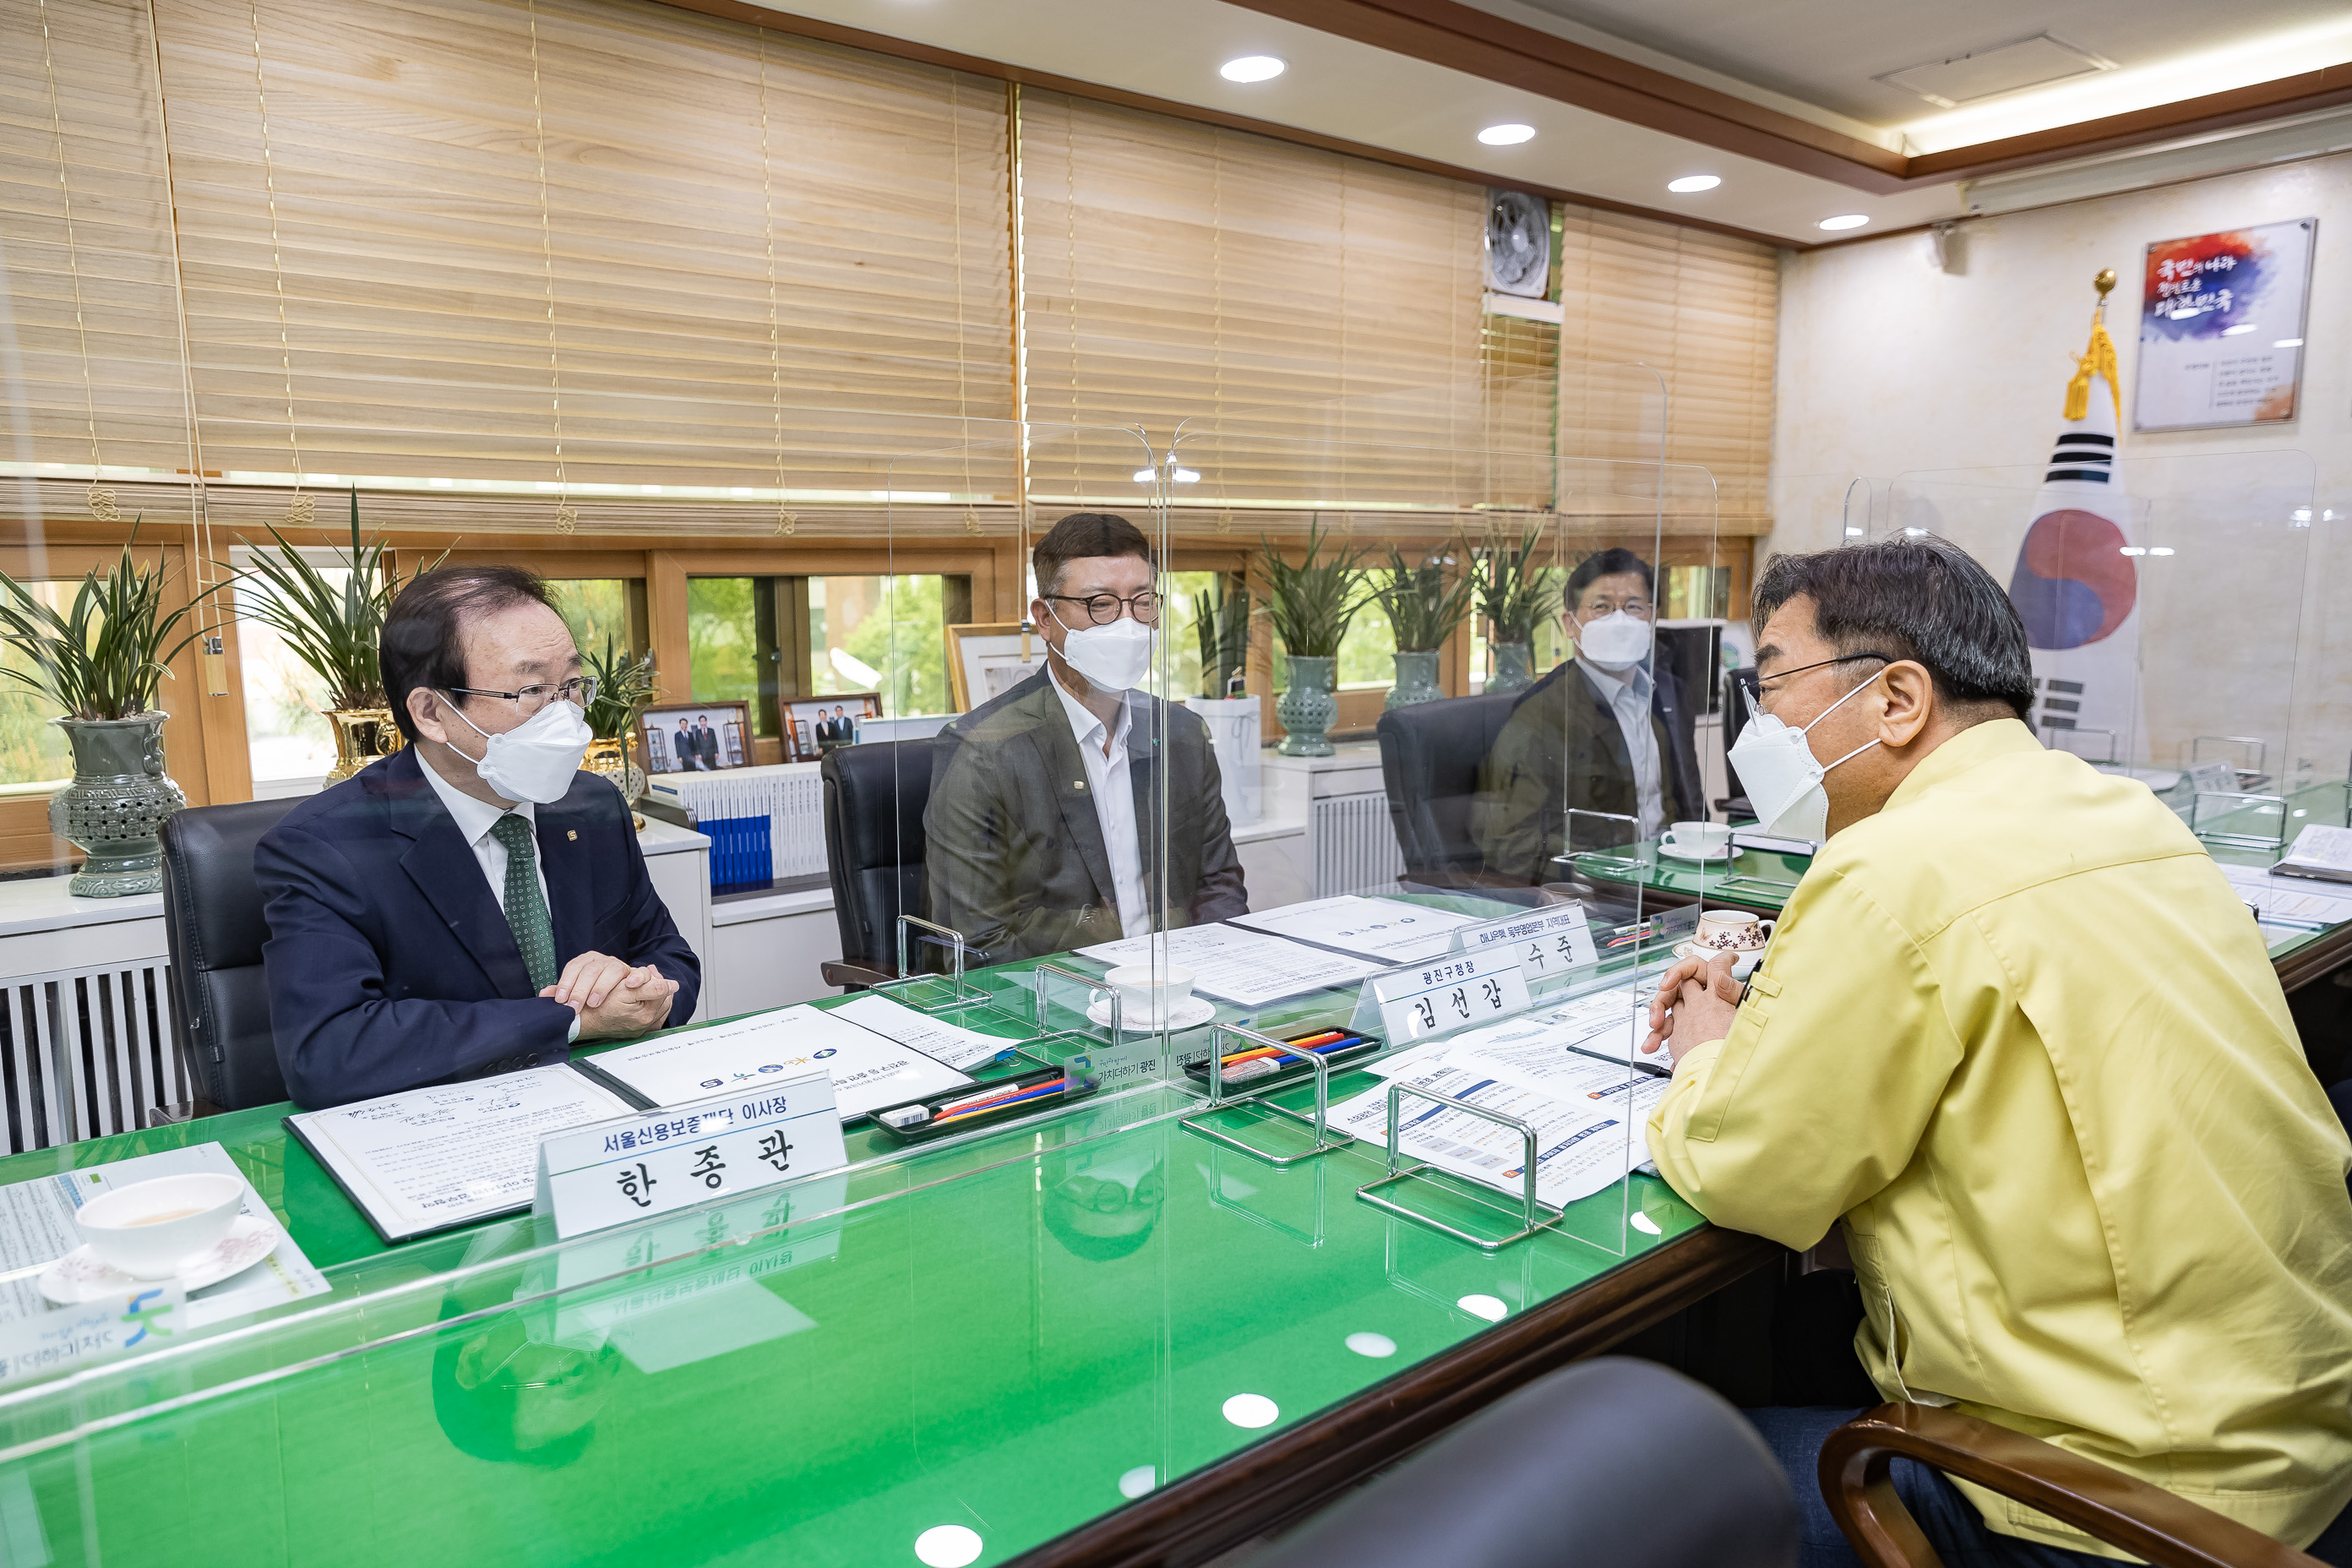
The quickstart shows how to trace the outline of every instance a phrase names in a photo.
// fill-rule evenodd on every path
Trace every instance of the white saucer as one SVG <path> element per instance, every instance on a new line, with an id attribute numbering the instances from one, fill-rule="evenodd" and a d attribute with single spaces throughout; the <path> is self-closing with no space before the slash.
<path id="1" fill-rule="evenodd" d="M 1707 961 L 1725 951 L 1734 951 L 1733 977 L 1744 981 L 1762 959 L 1767 949 L 1741 950 L 1723 950 L 1700 947 L 1694 942 L 1688 941 L 1676 944 L 1671 951 L 1676 958 Z"/>
<path id="2" fill-rule="evenodd" d="M 1177 1004 L 1164 1021 L 1164 1027 L 1173 1031 L 1187 1030 L 1210 1022 L 1215 1016 L 1214 1005 L 1202 997 L 1192 996 Z M 1104 996 L 1087 1008 L 1087 1017 L 1098 1026 L 1108 1027 L 1111 1023 L 1111 998 Z M 1139 1017 L 1129 1017 L 1123 1020 L 1123 1027 L 1131 1033 L 1163 1027 L 1161 1020 L 1145 1021 Z"/>
<path id="3" fill-rule="evenodd" d="M 1727 853 L 1710 855 L 1677 849 L 1661 842 L 1657 847 L 1658 853 L 1667 858 L 1694 863 L 1725 861 L 1739 858 L 1743 852 L 1738 847 L 1727 846 Z"/>
<path id="4" fill-rule="evenodd" d="M 255 1265 L 273 1252 L 283 1234 L 276 1225 L 240 1214 L 225 1237 L 211 1248 L 184 1264 L 176 1277 L 184 1290 L 195 1290 L 217 1282 Z M 154 1280 L 143 1281 L 100 1260 L 87 1243 L 51 1264 L 37 1281 L 43 1295 L 55 1303 L 68 1305 L 129 1293 L 142 1286 L 162 1283 Z"/>

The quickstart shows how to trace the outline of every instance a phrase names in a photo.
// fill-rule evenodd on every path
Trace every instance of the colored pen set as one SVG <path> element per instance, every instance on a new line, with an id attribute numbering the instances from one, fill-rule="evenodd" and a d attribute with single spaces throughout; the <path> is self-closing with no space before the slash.
<path id="1" fill-rule="evenodd" d="M 1016 1112 L 1096 1089 L 1089 1058 L 1078 1056 L 1062 1068 L 1046 1068 L 1003 1079 L 877 1110 L 873 1118 L 884 1130 L 902 1138 L 928 1137 L 959 1130 L 1009 1112 Z"/>
<path id="2" fill-rule="evenodd" d="M 1308 1068 L 1297 1056 L 1264 1046 L 1224 1054 L 1220 1059 L 1222 1083 L 1228 1085 L 1244 1083 L 1293 1070 L 1303 1072 Z M 1285 1039 L 1285 1044 L 1328 1058 L 1379 1048 L 1379 1038 L 1341 1028 L 1330 1028 Z M 1205 1061 L 1187 1067 L 1188 1074 L 1205 1082 L 1209 1072 Z"/>

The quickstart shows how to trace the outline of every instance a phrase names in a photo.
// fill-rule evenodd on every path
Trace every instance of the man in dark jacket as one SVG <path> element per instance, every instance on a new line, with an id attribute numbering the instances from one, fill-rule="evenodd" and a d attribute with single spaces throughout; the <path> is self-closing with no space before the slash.
<path id="1" fill-rule="evenodd" d="M 1111 514 L 1078 513 L 1062 519 L 1034 547 L 1037 594 L 1030 615 L 1048 649 L 1047 668 L 945 727 L 934 741 L 932 784 L 925 813 L 929 919 L 956 931 L 993 962 L 1037 956 L 1247 912 L 1245 888 L 1223 805 L 1220 774 L 1204 723 L 1183 706 L 1156 702 L 1142 689 L 1160 613 L 1147 540 L 1133 525 Z"/>
<path id="2" fill-rule="evenodd" d="M 410 745 L 290 811 L 257 847 L 255 864 L 270 932 L 263 956 L 278 1056 L 289 1093 L 305 1108 L 330 1106 L 430 1084 L 564 1062 L 571 1041 L 630 1038 L 691 1016 L 698 990 L 699 964 L 651 884 L 625 802 L 604 777 L 577 769 L 590 732 L 578 711 L 590 699 L 572 639 L 536 576 L 510 567 L 457 567 L 424 574 L 399 595 L 383 629 L 380 660 L 391 708 Z"/>
<path id="3" fill-rule="evenodd" d="M 1654 579 L 1650 565 L 1628 549 L 1615 548 L 1595 553 L 1572 571 L 1563 595 L 1578 653 L 1522 695 L 1482 765 L 1471 830 L 1490 874 L 1530 885 L 1564 879 L 1566 869 L 1552 860 L 1569 848 L 1569 807 L 1635 818 L 1638 835 L 1624 825 L 1578 819 L 1574 839 L 1578 851 L 1656 837 L 1664 824 L 1705 816 L 1694 730 L 1678 679 L 1650 657 Z"/>

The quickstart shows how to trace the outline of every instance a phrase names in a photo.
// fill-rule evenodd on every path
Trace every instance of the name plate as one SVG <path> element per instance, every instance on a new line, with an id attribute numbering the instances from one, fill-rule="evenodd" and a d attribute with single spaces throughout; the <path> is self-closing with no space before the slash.
<path id="1" fill-rule="evenodd" d="M 2236 766 L 2228 761 L 2213 761 L 2194 764 L 2186 772 L 2195 795 L 2221 794 L 2232 795 L 2241 792 Z"/>
<path id="2" fill-rule="evenodd" d="M 1454 934 L 1452 952 L 1457 953 L 1507 952 L 1517 956 L 1527 976 L 1541 977 L 1598 963 L 1598 954 L 1582 905 L 1572 903 L 1458 928 Z"/>
<path id="3" fill-rule="evenodd" d="M 1501 945 L 1489 952 L 1449 955 L 1368 976 L 1359 1001 L 1357 1028 L 1370 1022 L 1362 1015 L 1376 1008 L 1379 1031 L 1391 1047 L 1516 1015 L 1529 1008 L 1530 997 L 1526 974 L 1517 957 Z"/>
<path id="4" fill-rule="evenodd" d="M 579 1128 L 541 1141 L 534 1213 L 551 1216 L 561 1239 L 841 1167 L 847 1162 L 834 1089 L 828 1075 L 818 1073 Z"/>
<path id="5" fill-rule="evenodd" d="M 35 1313 L 0 1324 L 0 1383 L 37 1375 L 130 1352 L 143 1352 L 170 1343 L 176 1333 L 186 1329 L 184 1293 L 176 1279 L 139 1284 L 125 1293 L 66 1308 Z"/>

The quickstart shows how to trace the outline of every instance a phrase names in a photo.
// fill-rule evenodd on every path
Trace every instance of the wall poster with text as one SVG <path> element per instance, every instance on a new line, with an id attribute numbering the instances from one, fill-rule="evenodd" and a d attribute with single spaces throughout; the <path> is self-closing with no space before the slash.
<path id="1" fill-rule="evenodd" d="M 2142 431 L 2279 423 L 2295 418 L 2316 219 L 2305 218 L 2150 244 L 2147 253 L 2134 423 Z"/>

